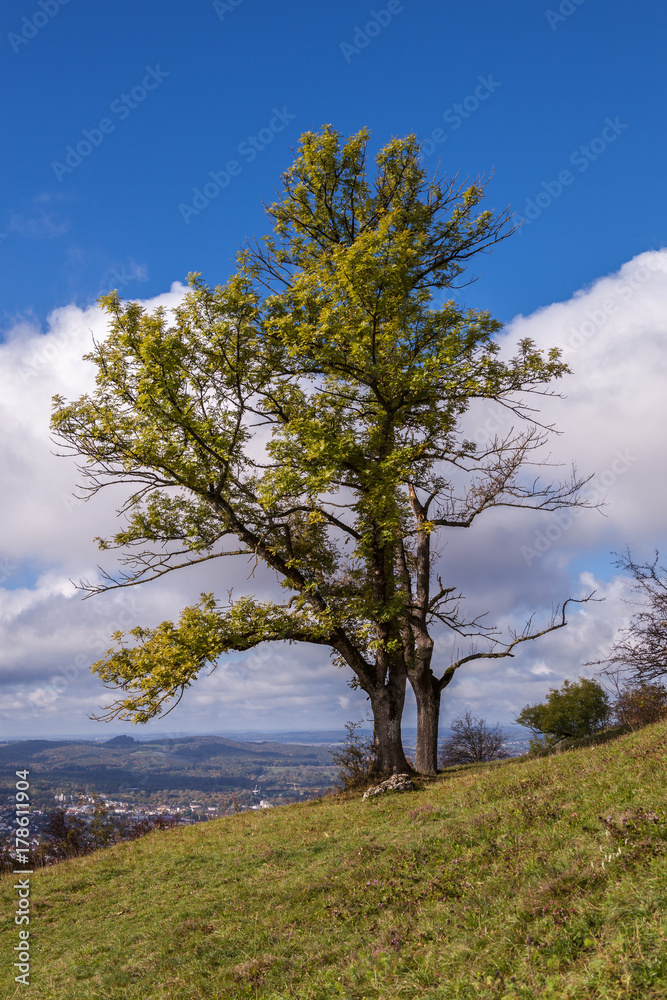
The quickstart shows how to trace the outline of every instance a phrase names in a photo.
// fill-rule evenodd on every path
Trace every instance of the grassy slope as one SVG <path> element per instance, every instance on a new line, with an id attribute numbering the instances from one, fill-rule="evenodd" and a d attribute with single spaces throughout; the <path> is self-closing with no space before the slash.
<path id="1" fill-rule="evenodd" d="M 545 758 L 447 772 L 418 791 L 365 802 L 340 796 L 157 834 L 33 874 L 32 969 L 31 997 L 63 1000 L 180 998 L 322 998 L 456 997 L 657 998 L 667 995 L 667 785 L 665 780 L 666 722 L 593 748 Z M 12 878 L 0 880 L 1 996 L 22 995 L 9 968 L 15 936 Z"/>

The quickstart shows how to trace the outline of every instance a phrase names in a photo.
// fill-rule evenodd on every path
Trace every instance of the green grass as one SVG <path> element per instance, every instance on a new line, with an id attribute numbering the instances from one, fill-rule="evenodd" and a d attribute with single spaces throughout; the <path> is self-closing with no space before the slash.
<path id="1" fill-rule="evenodd" d="M 310 1000 L 385 998 L 638 998 L 656 1000 L 667 995 L 667 787 L 665 779 L 667 724 L 661 723 L 604 744 L 540 759 L 519 760 L 446 772 L 415 792 L 362 802 L 358 796 L 339 796 L 162 832 L 33 874 L 31 1000 L 252 998 Z M 22 996 L 10 969 L 15 941 L 13 877 L 0 880 L 2 997 Z"/>

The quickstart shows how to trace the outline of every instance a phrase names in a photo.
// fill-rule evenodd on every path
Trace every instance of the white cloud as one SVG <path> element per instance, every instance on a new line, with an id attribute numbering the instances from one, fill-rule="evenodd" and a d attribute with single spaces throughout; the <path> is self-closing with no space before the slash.
<path id="1" fill-rule="evenodd" d="M 572 607 L 568 627 L 518 649 L 514 659 L 478 661 L 463 667 L 442 698 L 444 721 L 468 707 L 492 720 L 510 721 L 523 706 L 541 699 L 565 678 L 595 673 L 581 664 L 605 657 L 615 632 L 631 612 L 623 579 L 612 571 L 609 553 L 628 544 L 640 561 L 666 545 L 662 493 L 666 477 L 663 437 L 667 418 L 667 251 L 641 255 L 564 302 L 515 319 L 501 334 L 502 351 L 511 355 L 519 338 L 530 337 L 541 347 L 561 346 L 573 373 L 554 385 L 566 399 L 535 397 L 542 419 L 563 431 L 549 443 L 553 459 L 592 475 L 596 499 L 606 493 L 605 516 L 590 510 L 569 521 L 552 515 L 512 510 L 489 511 L 470 529 L 444 534 L 439 567 L 449 583 L 461 587 L 471 614 L 489 610 L 489 623 L 520 628 L 532 612 L 537 625 L 547 623 L 554 604 L 595 591 L 605 602 Z M 85 505 L 70 501 L 76 475 L 73 462 L 51 455 L 48 426 L 53 393 L 73 399 L 93 386 L 93 370 L 81 357 L 105 331 L 105 319 L 98 309 L 69 306 L 55 311 L 44 334 L 30 321 L 16 322 L 0 346 L 0 458 L 4 472 L 0 512 L 5 529 L 0 551 L 0 672 L 4 681 L 0 697 L 0 716 L 11 735 L 92 731 L 85 717 L 109 696 L 89 672 L 90 663 L 106 649 L 112 629 L 173 618 L 202 591 L 277 594 L 275 576 L 260 567 L 249 580 L 250 568 L 239 560 L 216 561 L 131 591 L 115 592 L 84 602 L 68 581 L 94 574 L 99 555 L 92 538 L 114 530 L 116 499 L 110 489 Z M 212 674 L 197 681 L 161 728 L 207 731 L 240 728 L 332 728 L 366 713 L 365 695 L 347 688 L 348 674 L 332 665 L 325 649 L 274 644 L 266 649 L 231 656 Z M 508 425 L 489 406 L 478 406 L 469 415 L 469 434 L 481 440 Z M 169 292 L 145 304 L 172 307 L 185 289 L 176 283 Z M 438 638 L 438 660 L 444 669 L 455 646 L 448 635 Z M 406 725 L 413 723 L 412 707 L 407 708 Z"/>
<path id="2" fill-rule="evenodd" d="M 16 213 L 11 216 L 8 226 L 8 232 L 14 232 L 26 238 L 39 240 L 55 238 L 62 235 L 68 231 L 69 225 L 68 221 L 58 220 L 53 213 L 42 210 L 37 216 L 29 217 Z"/>
<path id="3" fill-rule="evenodd" d="M 538 676 L 551 676 L 555 672 L 544 663 L 540 663 L 533 666 L 530 671 L 533 675 Z"/>
<path id="4" fill-rule="evenodd" d="M 566 463 L 575 460 L 581 473 L 595 476 L 593 483 L 599 494 L 607 493 L 606 521 L 598 516 L 580 517 L 568 532 L 567 545 L 589 545 L 615 535 L 635 545 L 652 548 L 665 537 L 663 490 L 667 476 L 664 454 L 664 428 L 667 418 L 667 398 L 664 389 L 667 379 L 667 251 L 644 253 L 565 303 L 559 303 L 512 322 L 501 340 L 506 348 L 522 337 L 532 337 L 540 347 L 560 346 L 572 373 L 554 384 L 566 399 L 543 400 L 539 407 L 546 422 L 554 422 L 563 435 L 550 442 L 554 460 Z"/>
<path id="5" fill-rule="evenodd" d="M 72 566 L 72 555 L 78 555 L 83 564 L 97 563 L 96 547 L 91 540 L 112 523 L 114 504 L 112 496 L 102 498 L 94 505 L 73 502 L 72 494 L 77 480 L 73 462 L 56 457 L 49 429 L 52 396 L 57 393 L 73 399 L 94 388 L 94 366 L 82 358 L 92 348 L 92 337 L 103 338 L 106 330 L 106 317 L 97 306 L 81 309 L 72 305 L 55 310 L 49 317 L 47 330 L 44 334 L 30 321 L 17 322 L 0 345 L 0 461 L 3 471 L 2 493 L 0 497 L 4 525 L 11 525 L 11 531 L 5 530 L 0 555 L 23 563 L 34 560 L 41 566 Z M 150 308 L 161 304 L 170 309 L 183 297 L 184 287 L 175 282 L 170 291 L 148 302 Z"/>

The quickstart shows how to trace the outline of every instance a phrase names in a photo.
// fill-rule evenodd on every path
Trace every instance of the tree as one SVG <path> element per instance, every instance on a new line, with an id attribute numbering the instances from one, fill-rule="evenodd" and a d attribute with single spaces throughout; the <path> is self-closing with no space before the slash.
<path id="1" fill-rule="evenodd" d="M 596 681 L 580 677 L 578 683 L 565 680 L 561 689 L 551 688 L 546 702 L 530 706 L 526 706 L 516 718 L 518 724 L 528 727 L 539 739 L 531 742 L 531 746 L 551 746 L 568 738 L 579 738 L 591 735 L 603 728 L 610 715 L 609 696 L 602 686 Z"/>
<path id="2" fill-rule="evenodd" d="M 642 606 L 634 615 L 628 627 L 621 629 L 612 647 L 610 658 L 586 665 L 606 665 L 600 673 L 611 678 L 625 676 L 633 683 L 642 684 L 652 682 L 667 675 L 667 578 L 658 574 L 667 574 L 667 569 L 659 566 L 659 551 L 655 551 L 653 561 L 642 564 L 634 562 L 628 547 L 624 555 L 616 553 L 615 566 L 630 573 L 633 579 L 632 589 L 639 598 Z"/>
<path id="3" fill-rule="evenodd" d="M 499 723 L 489 727 L 484 719 L 473 717 L 469 710 L 450 722 L 451 735 L 442 742 L 440 748 L 440 767 L 447 767 L 465 764 L 492 761 L 509 757 L 510 753 L 502 748 L 505 737 Z"/>
<path id="4" fill-rule="evenodd" d="M 66 810 L 59 808 L 49 814 L 47 824 L 44 831 L 52 850 L 60 857 L 68 857 L 77 856 L 88 852 L 91 848 L 88 841 L 86 823 L 81 817 L 67 814 Z"/>
<path id="5" fill-rule="evenodd" d="M 667 718 L 667 690 L 661 683 L 641 681 L 631 681 L 625 683 L 618 691 L 611 707 L 614 717 L 619 724 L 635 728 L 642 727 L 661 720 Z"/>
<path id="6" fill-rule="evenodd" d="M 100 300 L 110 316 L 110 333 L 88 356 L 98 367 L 96 392 L 70 403 L 56 396 L 52 427 L 68 452 L 81 457 L 88 499 L 110 483 L 132 484 L 133 493 L 123 507 L 125 527 L 99 547 L 124 550 L 121 574 L 80 586 L 90 594 L 156 579 L 181 567 L 221 558 L 261 560 L 274 571 L 289 595 L 282 604 L 229 593 L 227 604 L 208 594 L 184 610 L 179 621 L 114 634 L 115 645 L 93 668 L 108 687 L 124 692 L 103 717 L 146 722 L 183 694 L 203 668 L 230 650 L 246 650 L 266 641 L 306 642 L 326 647 L 370 698 L 379 772 L 408 770 L 401 740 L 401 720 L 408 679 L 417 697 L 418 713 L 417 771 L 435 771 L 440 694 L 462 664 L 482 656 L 511 656 L 515 646 L 566 624 L 565 608 L 540 632 L 527 628 L 502 643 L 494 630 L 462 615 L 455 586 L 432 587 L 433 539 L 441 528 L 469 527 L 481 511 L 503 505 L 553 510 L 580 503 L 581 480 L 545 485 L 521 477 L 522 468 L 551 429 L 536 425 L 518 393 L 546 393 L 545 387 L 568 370 L 555 348 L 544 355 L 525 339 L 514 358 L 501 362 L 493 336 L 501 326 L 485 312 L 464 309 L 450 300 L 437 306 L 433 296 L 454 285 L 474 256 L 488 250 L 511 231 L 507 216 L 476 209 L 484 194 L 481 180 L 467 186 L 426 177 L 415 136 L 392 140 L 378 155 L 375 181 L 366 178 L 367 130 L 346 141 L 328 125 L 320 134 L 306 133 L 283 183 L 283 199 L 267 207 L 274 233 L 240 251 L 237 271 L 223 287 L 209 288 L 198 275 L 190 275 L 190 291 L 170 318 L 161 308 L 150 314 L 112 293 Z M 494 400 L 525 424 L 480 451 L 460 433 L 459 421 L 473 399 Z M 489 649 L 471 652 L 435 674 L 431 629 L 442 624 L 458 636 L 486 636 Z"/>

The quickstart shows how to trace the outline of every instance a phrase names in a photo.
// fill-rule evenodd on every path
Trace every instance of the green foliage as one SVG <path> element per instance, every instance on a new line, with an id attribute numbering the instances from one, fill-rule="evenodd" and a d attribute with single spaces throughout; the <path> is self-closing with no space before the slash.
<path id="1" fill-rule="evenodd" d="M 515 394 L 536 391 L 568 371 L 556 348 L 542 354 L 529 339 L 520 342 L 515 358 L 501 361 L 494 337 L 501 325 L 486 312 L 463 308 L 439 294 L 461 276 L 473 257 L 508 235 L 507 216 L 479 210 L 484 184 L 464 186 L 427 177 L 415 136 L 392 140 L 377 154 L 374 180 L 366 172 L 367 130 L 347 140 L 327 126 L 303 136 L 294 163 L 284 175 L 282 199 L 267 208 L 274 232 L 239 254 L 238 270 L 224 285 L 211 288 L 196 273 L 189 276 L 190 291 L 171 314 L 161 307 L 151 313 L 113 292 L 99 300 L 109 315 L 109 335 L 87 355 L 97 368 L 96 390 L 73 402 L 55 396 L 52 426 L 60 441 L 80 459 L 90 495 L 113 483 L 131 484 L 133 493 L 122 509 L 124 524 L 112 538 L 98 540 L 102 550 L 122 550 L 120 574 L 83 587 L 91 592 L 153 580 L 173 570 L 212 559 L 239 558 L 271 567 L 288 594 L 285 603 L 260 603 L 245 595 L 221 605 L 213 594 L 183 611 L 180 621 L 114 635 L 116 644 L 93 668 L 108 687 L 122 693 L 105 715 L 145 723 L 180 698 L 202 669 L 232 650 L 245 650 L 268 640 L 323 644 L 373 700 L 393 698 L 391 711 L 375 712 L 375 722 L 401 714 L 407 675 L 430 683 L 431 623 L 442 622 L 465 636 L 467 624 L 447 587 L 430 593 L 430 535 L 445 526 L 465 527 L 492 505 L 525 506 L 536 495 L 543 510 L 574 503 L 579 483 L 539 489 L 520 480 L 521 465 L 543 437 L 532 424 L 483 454 L 458 431 L 458 420 L 474 399 L 496 400 L 528 422 L 532 412 Z M 456 467 L 470 476 L 464 490 L 441 470 Z M 457 664 L 438 683 L 446 684 Z"/>
<path id="2" fill-rule="evenodd" d="M 199 604 L 183 609 L 178 626 L 167 620 L 153 629 L 137 626 L 128 633 L 137 643 L 126 648 L 124 634 L 119 631 L 113 634 L 118 646 L 112 649 L 95 666 L 95 670 L 107 686 L 122 689 L 128 695 L 102 718 L 106 720 L 117 717 L 141 723 L 146 722 L 161 712 L 164 702 L 174 698 L 179 700 L 207 663 L 214 664 L 222 654 L 230 650 L 247 650 L 262 642 L 279 640 L 321 642 L 329 637 L 331 629 L 324 614 L 317 620 L 305 609 L 288 610 L 272 603 L 258 603 L 250 597 L 239 598 L 225 610 L 218 610 L 212 594 L 202 594 Z"/>
<path id="3" fill-rule="evenodd" d="M 78 856 L 91 849 L 88 843 L 86 824 L 81 817 L 73 815 L 69 816 L 64 809 L 57 809 L 49 815 L 45 833 L 48 845 L 56 856 L 63 858 Z"/>
<path id="4" fill-rule="evenodd" d="M 35 850 L 34 866 L 40 866 L 88 854 L 98 850 L 107 848 L 123 840 L 137 839 L 156 829 L 164 830 L 172 828 L 177 824 L 174 818 L 160 815 L 142 819 L 130 819 L 126 816 L 116 816 L 103 799 L 98 795 L 93 795 L 93 811 L 85 817 L 68 813 L 60 808 L 53 811 L 48 817 L 43 836 Z"/>
<path id="5" fill-rule="evenodd" d="M 561 689 L 551 688 L 546 702 L 530 706 L 526 706 L 516 718 L 516 722 L 527 727 L 538 736 L 538 740 L 531 740 L 531 748 L 536 749 L 553 745 L 567 738 L 579 738 L 591 735 L 603 728 L 609 717 L 610 710 L 608 693 L 595 681 L 581 677 L 578 682 L 572 683 L 566 679 Z"/>

